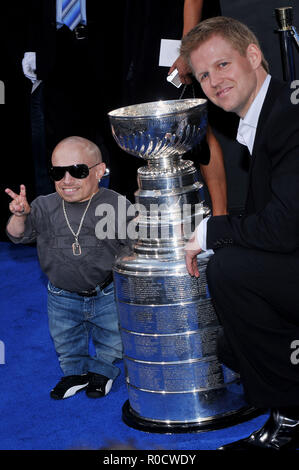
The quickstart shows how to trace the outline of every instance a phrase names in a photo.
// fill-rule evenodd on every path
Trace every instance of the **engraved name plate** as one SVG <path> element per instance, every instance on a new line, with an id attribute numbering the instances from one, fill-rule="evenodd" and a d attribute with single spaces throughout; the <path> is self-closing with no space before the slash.
<path id="1" fill-rule="evenodd" d="M 161 363 L 147 363 L 134 361 L 126 358 L 125 361 L 130 382 L 134 387 L 148 390 L 167 391 L 191 391 L 203 389 L 207 389 L 220 386 L 224 384 L 224 377 L 221 364 L 216 359 L 207 361 L 201 361 L 159 364 Z"/>
<path id="2" fill-rule="evenodd" d="M 181 301 L 205 299 L 210 297 L 206 279 L 205 272 L 202 272 L 199 279 L 193 278 L 187 274 L 186 275 L 170 276 L 139 276 L 119 275 L 116 277 L 115 286 L 117 297 L 120 301 L 138 304 L 157 304 L 155 305 L 176 303 Z"/>
<path id="3" fill-rule="evenodd" d="M 136 305 L 120 302 L 118 304 L 118 309 L 121 326 L 130 331 L 145 333 L 161 334 L 186 332 L 187 331 L 192 331 L 209 326 L 217 326 L 219 323 L 214 307 L 210 299 L 175 304 L 157 305 Z"/>
<path id="4" fill-rule="evenodd" d="M 218 331 L 222 328 L 220 327 L 206 328 L 194 332 L 169 335 L 149 335 L 132 333 L 126 330 L 121 331 L 122 338 L 125 354 L 130 358 L 148 361 L 180 361 L 205 357 L 216 355 Z"/>

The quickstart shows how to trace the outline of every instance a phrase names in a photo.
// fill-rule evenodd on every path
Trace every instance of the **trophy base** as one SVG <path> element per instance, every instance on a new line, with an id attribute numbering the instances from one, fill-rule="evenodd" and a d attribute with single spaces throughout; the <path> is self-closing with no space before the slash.
<path id="1" fill-rule="evenodd" d="M 233 426 L 252 419 L 260 415 L 264 411 L 250 406 L 244 407 L 236 411 L 222 415 L 215 416 L 192 422 L 164 422 L 146 419 L 137 415 L 131 407 L 128 399 L 124 404 L 122 410 L 122 419 L 125 424 L 130 427 L 144 432 L 165 434 L 186 433 L 191 433 L 206 432 Z"/>

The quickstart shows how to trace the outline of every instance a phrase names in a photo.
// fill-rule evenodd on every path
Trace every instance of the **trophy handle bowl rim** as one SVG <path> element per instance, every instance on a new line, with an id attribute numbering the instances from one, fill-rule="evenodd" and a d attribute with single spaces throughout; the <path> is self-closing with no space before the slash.
<path id="1" fill-rule="evenodd" d="M 161 100 L 146 102 L 139 103 L 121 107 L 114 109 L 107 113 L 110 120 L 116 119 L 135 120 L 147 119 L 156 118 L 164 118 L 176 115 L 187 113 L 201 107 L 206 108 L 208 100 L 204 98 L 188 98 L 184 99 L 166 100 Z M 138 107 L 153 106 L 159 103 L 174 103 L 185 103 L 187 102 L 198 102 L 193 106 L 187 107 L 181 110 L 177 110 L 161 113 L 133 115 L 134 114 L 129 115 L 121 114 L 126 110 L 131 110 Z"/>

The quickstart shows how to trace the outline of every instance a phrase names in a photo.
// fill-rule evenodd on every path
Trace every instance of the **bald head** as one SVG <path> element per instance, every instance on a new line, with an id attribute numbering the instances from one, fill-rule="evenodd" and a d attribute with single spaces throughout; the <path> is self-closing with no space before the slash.
<path id="1" fill-rule="evenodd" d="M 58 143 L 53 152 L 52 157 L 52 164 L 61 166 L 79 163 L 85 163 L 89 165 L 102 162 L 102 155 L 100 150 L 98 146 L 89 140 L 85 138 L 77 136 L 72 136 L 62 140 L 62 141 Z M 68 162 L 64 163 L 67 158 Z"/>
<path id="2" fill-rule="evenodd" d="M 70 167 L 83 164 L 87 166 L 87 176 L 77 178 L 72 176 L 72 172 L 66 168 L 64 175 L 60 180 L 55 180 L 55 187 L 58 194 L 64 199 L 69 202 L 77 202 L 84 201 L 88 199 L 99 190 L 98 183 L 105 173 L 106 165 L 102 160 L 102 156 L 100 150 L 97 145 L 87 139 L 76 136 L 72 136 L 61 141 L 55 148 L 52 155 L 52 163 L 53 167 Z"/>

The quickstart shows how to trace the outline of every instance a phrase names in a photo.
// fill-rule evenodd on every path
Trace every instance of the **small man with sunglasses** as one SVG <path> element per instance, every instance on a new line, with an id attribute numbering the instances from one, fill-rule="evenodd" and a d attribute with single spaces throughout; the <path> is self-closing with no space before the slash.
<path id="1" fill-rule="evenodd" d="M 53 153 L 50 174 L 55 184 L 56 192 L 45 196 L 39 196 L 29 205 L 26 196 L 26 188 L 21 184 L 19 195 L 6 188 L 6 193 L 12 198 L 9 207 L 12 214 L 7 225 L 7 234 L 14 243 L 27 243 L 36 242 L 40 265 L 49 280 L 48 287 L 48 311 L 50 331 L 64 376 L 51 391 L 50 396 L 55 399 L 68 398 L 84 388 L 88 397 L 96 398 L 107 395 L 120 370 L 114 363 L 122 358 L 122 344 L 119 330 L 112 275 L 112 267 L 116 256 L 128 243 L 126 227 L 130 219 L 126 216 L 118 217 L 119 206 L 128 209 L 130 203 L 121 195 L 111 190 L 99 186 L 99 180 L 103 177 L 106 167 L 102 160 L 99 148 L 89 140 L 79 137 L 70 137 L 58 143 Z M 114 210 L 113 230 L 107 230 L 111 237 L 96 237 L 95 228 L 99 221 L 98 208 L 101 204 Z M 91 336 L 95 351 L 94 357 L 89 352 L 89 338 Z"/>

